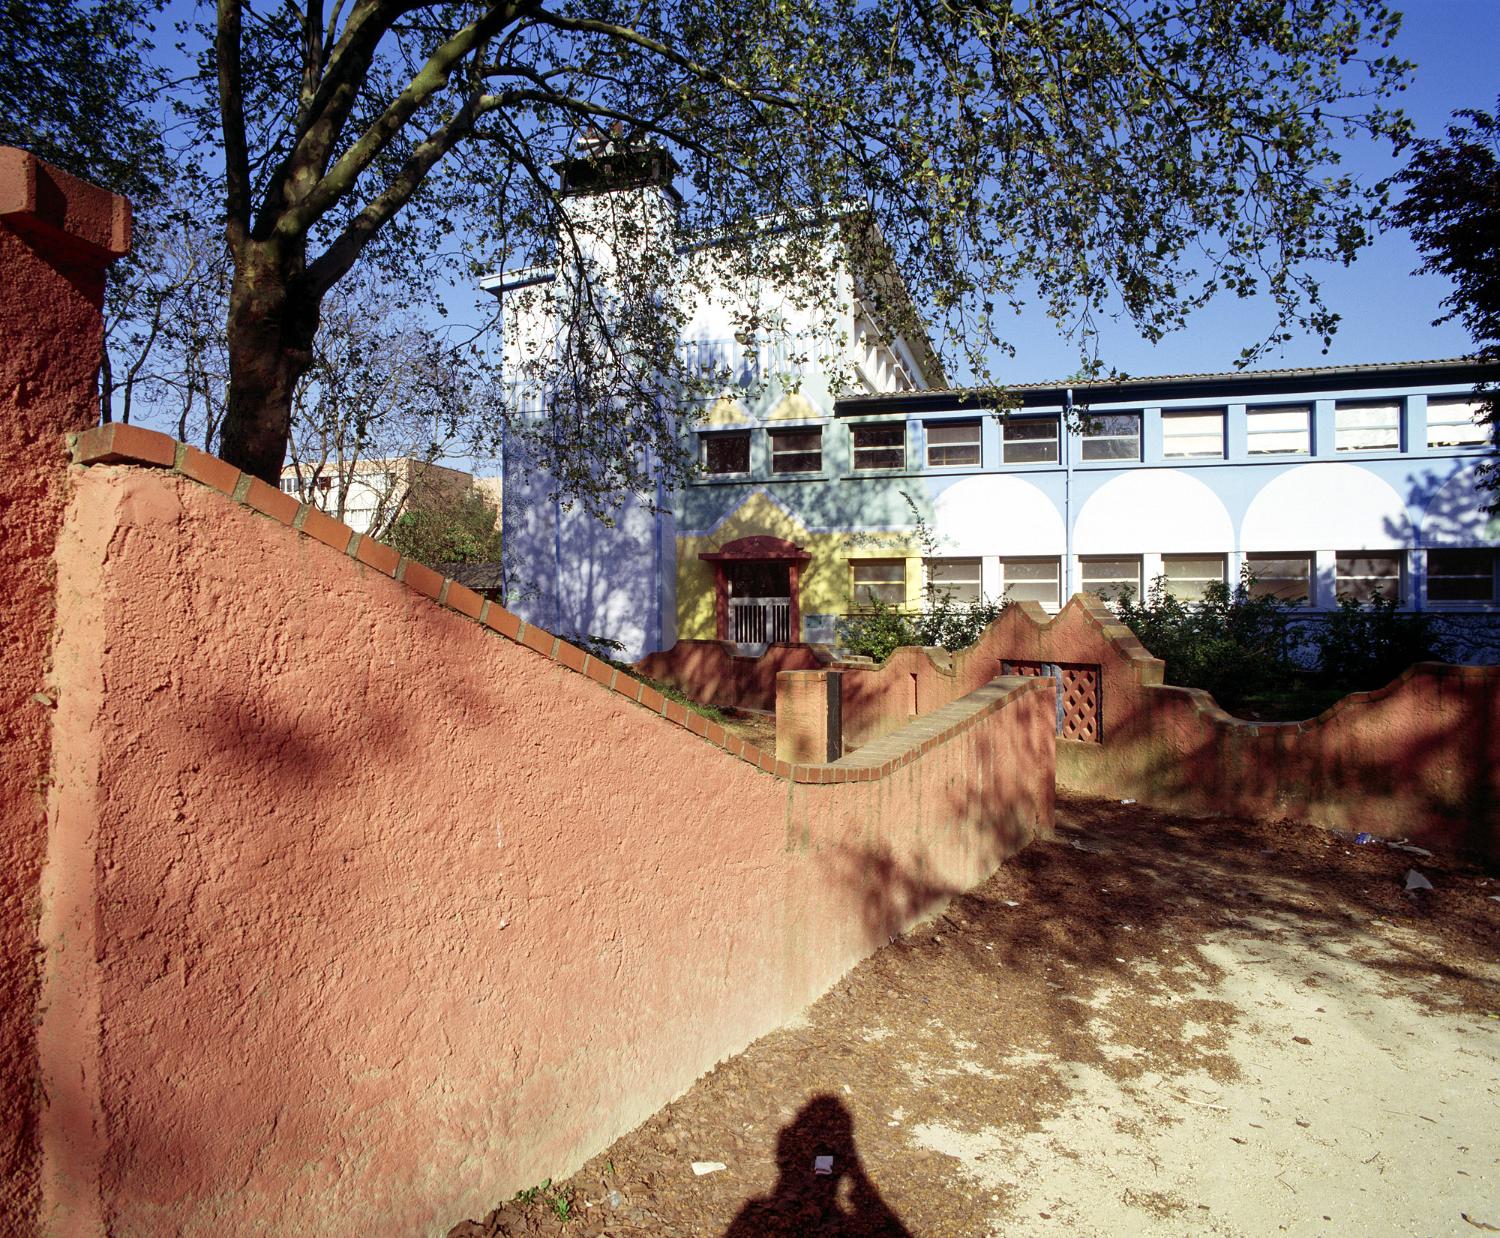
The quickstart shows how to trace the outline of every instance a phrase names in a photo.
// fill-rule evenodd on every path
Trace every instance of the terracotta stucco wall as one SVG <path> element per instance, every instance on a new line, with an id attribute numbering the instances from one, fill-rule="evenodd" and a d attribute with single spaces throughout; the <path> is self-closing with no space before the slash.
<path id="1" fill-rule="evenodd" d="M 771 711 L 776 705 L 776 675 L 782 671 L 817 669 L 831 660 L 806 644 L 773 645 L 758 657 L 735 656 L 733 643 L 714 640 L 680 640 L 669 649 L 648 655 L 635 665 L 641 674 L 680 689 L 695 701 L 724 707 Z"/>
<path id="2" fill-rule="evenodd" d="M 919 913 L 978 880 L 1051 821 L 1051 694 L 1024 684 L 992 712 L 908 758 L 865 771 L 781 765 L 648 694 L 626 700 L 608 671 L 533 628 L 508 641 L 479 623 L 471 595 L 390 558 L 203 457 L 178 449 L 179 466 L 274 513 L 275 520 L 174 472 L 104 466 L 78 470 L 58 565 L 66 606 L 56 652 L 66 718 L 59 720 L 54 863 L 66 874 L 53 920 L 56 1003 L 43 1036 L 55 1096 L 53 1203 L 66 1223 L 129 1232 L 431 1232 L 547 1175 L 559 1175 L 660 1106 L 716 1061 L 782 1022 Z M 494 607 L 484 621 L 516 635 L 514 623 Z"/>
<path id="3" fill-rule="evenodd" d="M 24 1227 L 36 1215 L 41 1161 L 36 1132 L 40 1097 L 35 1030 L 41 980 L 36 936 L 46 835 L 46 791 L 50 761 L 51 689 L 48 670 L 54 608 L 52 555 L 67 493 L 65 432 L 86 428 L 97 419 L 95 376 L 100 354 L 103 277 L 106 264 L 128 246 L 129 214 L 125 201 L 59 172 L 18 149 L 0 147 L 0 581 L 0 886 L 0 1231 L 8 1221 Z"/>
<path id="4" fill-rule="evenodd" d="M 998 673 L 1006 660 L 1097 665 L 1100 669 L 1102 743 L 1058 741 L 1058 784 L 1064 789 L 1187 811 L 1298 819 L 1329 827 L 1415 838 L 1500 855 L 1500 668 L 1419 664 L 1379 691 L 1352 694 L 1312 721 L 1293 723 L 1253 723 L 1228 716 L 1206 692 L 1162 685 L 1163 667 L 1097 598 L 1078 594 L 1053 618 L 1031 603 L 1008 607 L 971 648 L 949 657 L 940 651 L 900 649 L 878 670 L 845 669 L 843 703 L 846 745 L 864 744 L 971 691 Z"/>

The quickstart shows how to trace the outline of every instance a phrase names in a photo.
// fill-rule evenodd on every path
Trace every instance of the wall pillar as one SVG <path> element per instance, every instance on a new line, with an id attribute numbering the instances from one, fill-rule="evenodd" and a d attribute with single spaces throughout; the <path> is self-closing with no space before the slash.
<path id="1" fill-rule="evenodd" d="M 842 754 L 842 672 L 829 670 L 813 671 L 783 671 L 776 676 L 776 759 L 796 764 L 821 764 L 837 760 Z"/>
<path id="2" fill-rule="evenodd" d="M 715 621 L 716 639 L 722 641 L 729 639 L 729 609 L 728 590 L 726 573 L 722 562 L 716 560 L 713 564 L 714 574 Z"/>
<path id="3" fill-rule="evenodd" d="M 800 563 L 793 561 L 788 564 L 789 592 L 789 640 L 794 643 L 800 643 L 802 639 L 800 616 Z"/>
<path id="4" fill-rule="evenodd" d="M 105 268 L 129 249 L 130 214 L 128 201 L 65 174 L 16 148 L 0 147 L 0 417 L 0 629 L 6 635 L 0 650 L 0 869 L 6 876 L 0 888 L 0 1212 L 20 1234 L 37 1229 L 41 1183 L 39 1058 L 36 1026 L 43 978 L 38 936 L 41 876 L 47 841 L 46 804 L 55 695 L 50 686 L 50 660 L 55 604 L 52 562 L 68 489 L 66 433 L 87 429 L 97 421 L 96 378 L 102 343 L 102 308 Z"/>

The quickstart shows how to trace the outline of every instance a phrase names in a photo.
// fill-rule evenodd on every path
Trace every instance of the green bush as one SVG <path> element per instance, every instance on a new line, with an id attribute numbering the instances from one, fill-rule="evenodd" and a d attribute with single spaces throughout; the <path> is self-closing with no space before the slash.
<path id="1" fill-rule="evenodd" d="M 1352 692 L 1383 687 L 1414 662 L 1444 659 L 1447 645 L 1432 629 L 1428 615 L 1399 611 L 1396 599 L 1387 599 L 1378 591 L 1368 604 L 1362 604 L 1349 597 L 1340 597 L 1338 610 L 1316 632 L 1320 677 L 1330 686 Z"/>
<path id="2" fill-rule="evenodd" d="M 883 662 L 895 649 L 905 646 L 934 646 L 956 651 L 969 647 L 1001 612 L 1006 604 L 984 601 L 960 602 L 943 592 L 933 592 L 924 611 L 909 612 L 874 599 L 863 609 L 842 619 L 838 626 L 839 645 L 849 654 L 864 656 Z"/>
<path id="3" fill-rule="evenodd" d="M 1273 596 L 1253 597 L 1249 573 L 1233 588 L 1222 582 L 1209 583 L 1200 602 L 1183 602 L 1170 595 L 1165 577 L 1157 577 L 1139 602 L 1129 591 L 1114 605 L 1117 614 L 1153 655 L 1164 660 L 1166 683 L 1205 689 L 1227 710 L 1274 691 L 1285 684 L 1296 672 L 1290 658 L 1287 605 Z"/>

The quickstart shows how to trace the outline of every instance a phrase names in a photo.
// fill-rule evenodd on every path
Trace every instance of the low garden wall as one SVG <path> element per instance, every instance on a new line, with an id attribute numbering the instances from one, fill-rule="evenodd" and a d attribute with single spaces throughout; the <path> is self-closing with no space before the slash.
<path id="1" fill-rule="evenodd" d="M 83 435 L 58 559 L 57 715 L 49 863 L 56 887 L 42 918 L 48 992 L 40 1043 L 47 1220 L 68 1233 L 435 1232 L 546 1176 L 561 1176 L 689 1086 L 708 1067 L 794 1015 L 867 954 L 1051 826 L 1054 746 L 1050 686 L 1006 680 L 944 730 L 876 763 L 790 764 L 751 747 L 577 649 L 202 453 L 128 426 Z"/>
<path id="2" fill-rule="evenodd" d="M 876 670 L 841 667 L 844 748 L 860 746 L 971 692 L 1007 667 L 1035 674 L 1060 665 L 1070 677 L 1063 713 L 1070 732 L 1087 738 L 1060 738 L 1057 751 L 1058 787 L 1078 793 L 1123 798 L 1174 810 L 1304 820 L 1326 827 L 1417 839 L 1500 856 L 1500 668 L 1419 663 L 1380 691 L 1353 693 L 1313 720 L 1263 724 L 1232 718 L 1203 691 L 1162 685 L 1164 668 L 1097 598 L 1078 594 L 1053 618 L 1031 603 L 1009 606 L 972 647 L 956 654 L 903 648 Z M 799 732 L 816 733 L 816 722 L 803 717 L 810 696 L 792 697 L 790 676 L 784 712 L 778 702 L 778 744 L 796 745 Z"/>
<path id="3" fill-rule="evenodd" d="M 641 675 L 682 690 L 693 701 L 714 706 L 763 711 L 776 709 L 776 677 L 781 671 L 818 669 L 831 661 L 814 646 L 799 643 L 770 645 L 760 656 L 739 656 L 733 643 L 714 640 L 680 640 L 669 649 L 649 654 L 634 665 Z"/>

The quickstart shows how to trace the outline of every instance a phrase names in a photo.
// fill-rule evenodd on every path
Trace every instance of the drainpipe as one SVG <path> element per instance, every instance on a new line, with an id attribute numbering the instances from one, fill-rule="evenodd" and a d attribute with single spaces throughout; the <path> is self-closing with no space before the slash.
<path id="1" fill-rule="evenodd" d="M 1065 391 L 1063 416 L 1059 429 L 1059 443 L 1065 470 L 1064 520 L 1065 534 L 1065 548 L 1062 569 L 1062 602 L 1066 603 L 1073 593 L 1072 566 L 1073 530 L 1071 520 L 1071 485 L 1073 472 L 1070 427 L 1073 415 L 1073 391 L 1069 386 Z"/>

